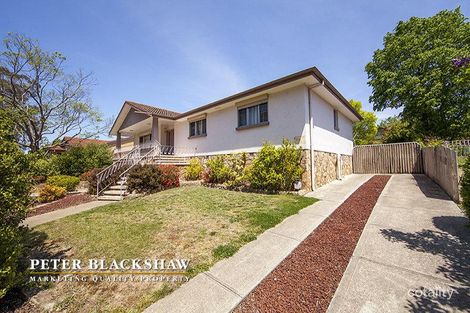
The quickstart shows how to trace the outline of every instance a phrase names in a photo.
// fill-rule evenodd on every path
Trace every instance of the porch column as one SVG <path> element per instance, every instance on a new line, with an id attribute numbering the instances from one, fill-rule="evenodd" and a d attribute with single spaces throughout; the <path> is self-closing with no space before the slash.
<path id="1" fill-rule="evenodd" d="M 158 119 L 158 117 L 153 116 L 152 119 L 152 127 L 151 132 L 152 142 L 159 142 Z"/>
<path id="2" fill-rule="evenodd" d="M 117 150 L 121 149 L 121 135 L 119 131 L 117 133 L 116 144 L 116 148 Z"/>

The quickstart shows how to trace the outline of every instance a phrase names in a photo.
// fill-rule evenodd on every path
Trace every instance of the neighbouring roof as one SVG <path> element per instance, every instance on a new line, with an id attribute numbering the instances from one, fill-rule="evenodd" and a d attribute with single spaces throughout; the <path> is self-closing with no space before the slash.
<path id="1" fill-rule="evenodd" d="M 73 146 L 83 146 L 81 147 L 91 144 L 109 144 L 113 142 L 114 141 L 95 139 L 88 138 L 72 137 L 64 136 L 63 140 L 62 138 L 62 143 L 66 145 Z"/>
<path id="2" fill-rule="evenodd" d="M 113 129 L 115 128 L 119 117 L 126 106 L 134 108 L 138 112 L 146 114 L 150 116 L 155 116 L 168 119 L 175 120 L 195 114 L 215 107 L 220 105 L 262 92 L 266 90 L 286 84 L 312 75 L 323 86 L 348 110 L 358 119 L 362 121 L 362 116 L 351 106 L 349 102 L 326 78 L 315 66 L 307 69 L 297 72 L 255 87 L 233 95 L 193 109 L 183 113 L 179 113 L 165 109 L 149 105 L 138 103 L 131 101 L 125 101 L 109 133 L 113 133 Z"/>

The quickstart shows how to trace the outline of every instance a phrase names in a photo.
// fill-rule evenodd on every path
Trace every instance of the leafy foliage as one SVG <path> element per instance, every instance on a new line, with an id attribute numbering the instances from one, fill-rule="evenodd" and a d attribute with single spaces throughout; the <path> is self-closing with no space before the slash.
<path id="1" fill-rule="evenodd" d="M 10 33 L 3 41 L 3 49 L 0 53 L 0 96 L 3 104 L 10 110 L 14 120 L 14 128 L 18 135 L 13 139 L 18 141 L 22 148 L 35 152 L 43 145 L 67 134 L 74 136 L 85 132 L 87 136 L 103 132 L 102 118 L 98 110 L 91 105 L 89 97 L 89 90 L 93 82 L 91 74 L 85 74 L 80 71 L 70 74 L 64 72 L 65 57 L 60 52 L 49 52 L 42 49 L 38 41 L 26 37 L 19 34 Z"/>
<path id="2" fill-rule="evenodd" d="M 60 173 L 64 175 L 77 176 L 81 175 L 81 174 L 94 168 L 99 168 L 107 166 L 112 163 L 112 152 L 106 144 L 90 144 L 84 147 L 78 146 L 74 147 L 58 156 L 56 162 Z"/>
<path id="3" fill-rule="evenodd" d="M 353 136 L 355 145 L 362 145 L 375 143 L 374 142 L 377 132 L 377 124 L 376 126 L 377 118 L 373 112 L 369 112 L 362 110 L 362 103 L 351 99 L 349 102 L 353 107 L 364 119 L 360 121 L 353 124 Z"/>
<path id="4" fill-rule="evenodd" d="M 390 143 L 409 142 L 417 140 L 417 136 L 413 132 L 412 128 L 410 127 L 408 123 L 398 117 L 390 117 L 380 122 L 378 129 L 381 134 L 381 141 L 384 143 Z"/>
<path id="5" fill-rule="evenodd" d="M 467 159 L 463 167 L 463 172 L 464 172 L 461 183 L 462 206 L 466 214 L 470 219 L 470 157 L 467 157 Z"/>
<path id="6" fill-rule="evenodd" d="M 239 154 L 235 154 L 225 157 L 221 155 L 210 158 L 207 162 L 205 171 L 203 173 L 203 178 L 204 182 L 214 184 L 224 184 L 231 188 L 237 187 L 243 184 L 246 179 L 245 175 L 245 171 L 247 160 L 246 152 Z"/>
<path id="7" fill-rule="evenodd" d="M 59 171 L 56 160 L 57 156 L 49 156 L 43 155 L 39 153 L 31 153 L 27 155 L 30 159 L 31 167 L 31 174 L 34 180 L 38 183 L 42 183 L 50 176 L 58 175 Z"/>
<path id="8" fill-rule="evenodd" d="M 66 188 L 53 185 L 49 184 L 46 184 L 40 189 L 39 194 L 38 201 L 41 203 L 45 203 L 54 201 L 62 198 L 65 197 L 65 196 L 67 192 Z"/>
<path id="9" fill-rule="evenodd" d="M 65 188 L 66 191 L 73 191 L 78 185 L 80 181 L 81 180 L 77 177 L 64 175 L 59 175 L 55 176 L 50 176 L 47 180 L 48 184 L 60 187 Z"/>
<path id="10" fill-rule="evenodd" d="M 15 287 L 22 282 L 21 278 L 22 276 L 19 260 L 23 252 L 23 245 L 21 244 L 24 232 L 19 225 L 26 216 L 26 208 L 30 201 L 29 193 L 30 191 L 30 167 L 29 160 L 23 153 L 15 142 L 13 130 L 13 121 L 11 120 L 7 110 L 0 110 L 0 222 L 0 299 L 4 296 L 8 290 Z"/>
<path id="11" fill-rule="evenodd" d="M 288 140 L 284 140 L 282 145 L 279 149 L 269 143 L 265 143 L 249 169 L 248 178 L 252 188 L 262 190 L 273 191 L 292 190 L 294 181 L 300 180 L 303 171 L 301 164 L 301 151 L 292 144 Z"/>
<path id="12" fill-rule="evenodd" d="M 137 165 L 129 171 L 127 181 L 128 191 L 136 191 L 139 193 L 150 193 L 157 192 L 162 190 L 179 186 L 179 170 L 176 166 L 166 165 L 155 166 L 155 165 L 146 164 L 144 165 Z"/>
<path id="13" fill-rule="evenodd" d="M 179 169 L 177 166 L 173 165 L 160 165 L 159 168 L 161 171 L 162 176 L 161 176 L 163 188 L 166 189 L 170 188 L 179 187 L 180 186 L 179 177 Z"/>
<path id="14" fill-rule="evenodd" d="M 185 174 L 185 179 L 190 181 L 192 180 L 196 180 L 200 179 L 203 170 L 203 166 L 198 158 L 194 158 L 190 160 L 189 164 L 186 169 Z"/>
<path id="15" fill-rule="evenodd" d="M 402 108 L 403 123 L 421 138 L 430 137 L 449 139 L 465 138 L 470 136 L 470 77 L 467 70 L 454 66 L 452 59 L 470 56 L 470 24 L 458 8 L 452 11 L 444 10 L 429 18 L 421 18 L 413 17 L 407 21 L 400 21 L 393 32 L 387 33 L 384 38 L 384 48 L 374 52 L 373 60 L 366 67 L 370 85 L 373 90 L 370 101 L 374 103 L 374 110 L 383 110 L 387 108 Z"/>

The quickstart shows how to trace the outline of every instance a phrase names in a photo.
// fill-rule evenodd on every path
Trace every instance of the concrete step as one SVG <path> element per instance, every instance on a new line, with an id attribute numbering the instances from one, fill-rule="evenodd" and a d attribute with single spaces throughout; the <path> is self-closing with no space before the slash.
<path id="1" fill-rule="evenodd" d="M 117 195 L 101 195 L 103 196 L 98 196 L 98 200 L 101 201 L 118 201 L 122 200 L 121 196 Z"/>
<path id="2" fill-rule="evenodd" d="M 109 189 L 114 190 L 127 190 L 127 184 L 122 184 L 124 185 L 114 185 L 109 187 Z"/>
<path id="3" fill-rule="evenodd" d="M 119 190 L 115 190 L 109 189 L 111 190 L 105 190 L 102 194 L 107 196 L 108 195 L 123 195 L 123 196 L 127 195 L 127 189 Z"/>

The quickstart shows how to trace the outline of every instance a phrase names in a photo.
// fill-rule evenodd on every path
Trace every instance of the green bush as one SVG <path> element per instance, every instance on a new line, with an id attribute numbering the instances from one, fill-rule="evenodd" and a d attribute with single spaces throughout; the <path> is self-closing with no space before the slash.
<path id="1" fill-rule="evenodd" d="M 185 175 L 185 179 L 190 181 L 192 180 L 196 180 L 200 179 L 202 171 L 203 171 L 203 166 L 198 158 L 194 158 L 190 160 L 189 165 L 186 169 Z"/>
<path id="2" fill-rule="evenodd" d="M 160 191 L 164 189 L 162 182 L 162 172 L 160 168 L 156 166 L 147 164 L 145 165 L 138 165 L 134 167 L 128 172 L 127 184 L 129 192 L 135 191 L 139 193 L 150 193 Z"/>
<path id="3" fill-rule="evenodd" d="M 51 176 L 47 178 L 47 184 L 65 188 L 68 192 L 75 190 L 75 189 L 78 185 L 80 181 L 81 180 L 77 177 L 64 175 L 59 175 L 55 176 Z"/>
<path id="4" fill-rule="evenodd" d="M 56 162 L 57 158 L 56 156 L 45 156 L 38 153 L 33 153 L 29 155 L 31 162 L 31 174 L 33 178 L 37 183 L 41 183 L 45 181 L 49 176 L 59 175 L 59 169 Z"/>
<path id="5" fill-rule="evenodd" d="M 49 184 L 46 184 L 41 188 L 39 192 L 38 201 L 41 203 L 46 203 L 54 201 L 62 198 L 65 197 L 66 193 L 67 193 L 66 188 Z"/>
<path id="6" fill-rule="evenodd" d="M 107 144 L 90 144 L 84 147 L 74 147 L 58 156 L 56 162 L 59 172 L 64 175 L 78 176 L 94 168 L 99 168 L 107 166 L 112 163 L 112 152 Z"/>
<path id="7" fill-rule="evenodd" d="M 464 210 L 464 211 L 468 218 L 470 218 L 470 156 L 468 156 L 466 161 L 463 167 L 463 171 L 464 173 L 461 182 L 461 186 L 462 206 Z"/>
<path id="8" fill-rule="evenodd" d="M 206 164 L 206 169 L 204 170 L 203 177 L 204 182 L 209 183 L 216 184 L 220 184 L 224 183 L 229 180 L 230 180 L 231 176 L 230 170 L 228 166 L 226 166 L 224 156 L 219 155 L 209 159 Z"/>
<path id="9" fill-rule="evenodd" d="M 13 123 L 7 110 L 3 109 L 0 112 L 0 300 L 10 289 L 21 286 L 24 282 L 23 270 L 20 260 L 24 250 L 22 239 L 24 235 L 24 229 L 20 225 L 26 216 L 27 205 L 30 203 L 30 184 L 31 180 L 30 171 L 30 160 L 21 150 L 15 141 L 15 136 L 13 132 Z"/>
<path id="10" fill-rule="evenodd" d="M 270 192 L 277 191 L 283 191 L 292 190 L 294 182 L 301 179 L 301 176 L 303 172 L 301 165 L 301 150 L 287 140 L 284 140 L 282 145 L 279 149 L 269 143 L 265 143 L 255 159 L 247 171 L 247 177 L 252 188 L 260 190 L 265 190 Z"/>

